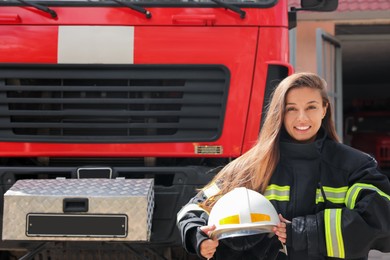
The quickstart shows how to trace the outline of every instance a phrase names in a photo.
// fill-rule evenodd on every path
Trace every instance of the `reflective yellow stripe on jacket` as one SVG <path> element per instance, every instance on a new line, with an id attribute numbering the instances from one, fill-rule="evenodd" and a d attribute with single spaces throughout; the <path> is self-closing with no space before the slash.
<path id="1" fill-rule="evenodd" d="M 367 189 L 375 191 L 380 195 L 390 200 L 390 196 L 373 185 L 371 184 L 359 183 L 357 183 L 352 186 L 349 189 L 346 196 L 345 201 L 346 206 L 350 209 L 353 209 L 355 206 L 357 198 L 361 190 Z"/>
<path id="2" fill-rule="evenodd" d="M 290 199 L 290 186 L 281 186 L 274 184 L 272 184 L 267 187 L 265 192 L 264 195 L 268 200 L 287 201 L 291 200 Z"/>
<path id="3" fill-rule="evenodd" d="M 326 246 L 327 250 L 327 255 L 330 257 L 345 258 L 344 243 L 341 228 L 342 208 L 336 209 L 325 209 L 324 215 L 325 229 Z"/>
<path id="4" fill-rule="evenodd" d="M 338 204 L 342 204 L 345 202 L 345 198 L 348 190 L 348 186 L 341 187 L 337 188 L 325 186 L 322 187 L 325 194 L 327 200 L 333 203 Z M 321 189 L 317 189 L 316 192 L 316 204 L 317 204 L 321 202 L 325 202 L 325 200 L 322 194 Z"/>
<path id="5" fill-rule="evenodd" d="M 332 257 L 345 258 L 344 244 L 342 230 L 342 208 L 336 209 L 325 209 L 324 213 L 325 231 L 325 236 L 327 252 L 328 257 Z M 371 184 L 360 183 L 356 183 L 347 190 L 346 191 L 346 187 L 337 188 L 323 187 L 326 196 L 328 200 L 337 203 L 341 203 L 341 198 L 345 196 L 344 202 L 347 208 L 352 209 L 355 207 L 356 201 L 359 194 L 361 190 L 367 189 L 375 191 L 380 195 L 390 200 L 390 196 Z M 317 197 L 316 201 L 321 202 L 322 194 L 320 197 L 317 190 Z"/>

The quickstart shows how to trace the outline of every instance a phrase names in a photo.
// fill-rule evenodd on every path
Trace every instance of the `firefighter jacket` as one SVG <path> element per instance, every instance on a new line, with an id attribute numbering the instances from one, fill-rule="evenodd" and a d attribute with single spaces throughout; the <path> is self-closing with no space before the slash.
<path id="1" fill-rule="evenodd" d="M 292 259 L 296 260 L 315 259 L 366 259 L 370 249 L 376 249 L 383 252 L 390 252 L 390 183 L 388 178 L 377 170 L 377 163 L 371 156 L 327 138 L 326 132 L 322 128 L 315 142 L 306 144 L 294 143 L 284 131 L 280 139 L 280 159 L 264 195 L 272 202 L 278 212 L 293 223 L 287 225 L 287 258 L 283 253 L 278 254 L 277 259 Z M 201 210 L 196 204 L 208 198 L 207 190 L 201 192 L 186 205 L 178 215 L 178 224 L 183 240 L 183 244 L 188 252 L 199 253 L 199 245 L 206 237 L 200 233 L 198 227 L 207 224 L 207 213 Z M 241 248 L 244 253 L 256 249 L 262 253 L 256 258 L 252 258 L 244 256 L 234 258 L 229 256 L 232 247 L 220 242 L 215 255 L 216 259 L 274 259 L 269 257 L 275 250 L 275 238 L 262 237 L 258 238 L 247 236 L 241 242 L 247 246 Z M 229 246 L 230 250 L 224 248 Z"/>

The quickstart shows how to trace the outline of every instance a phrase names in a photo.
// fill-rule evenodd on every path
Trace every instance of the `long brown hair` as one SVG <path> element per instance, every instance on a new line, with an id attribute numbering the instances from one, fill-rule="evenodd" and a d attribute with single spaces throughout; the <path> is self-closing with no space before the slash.
<path id="1" fill-rule="evenodd" d="M 336 132 L 332 114 L 332 109 L 330 104 L 325 81 L 317 75 L 313 73 L 297 73 L 291 75 L 280 82 L 278 86 L 275 90 L 270 101 L 264 123 L 257 141 L 255 145 L 248 151 L 225 166 L 204 189 L 216 182 L 221 191 L 217 194 L 209 198 L 200 205 L 209 211 L 221 195 L 226 193 L 237 187 L 244 187 L 264 193 L 266 188 L 279 160 L 279 139 L 285 113 L 285 105 L 287 93 L 292 89 L 306 87 L 317 89 L 321 94 L 324 108 L 327 104 L 327 112 L 321 124 L 330 138 L 338 142 L 339 140 Z"/>

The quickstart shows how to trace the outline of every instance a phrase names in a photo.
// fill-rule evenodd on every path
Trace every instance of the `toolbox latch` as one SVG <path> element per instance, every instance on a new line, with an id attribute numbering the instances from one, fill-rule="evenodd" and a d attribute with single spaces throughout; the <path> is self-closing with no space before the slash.
<path id="1" fill-rule="evenodd" d="M 63 211 L 64 213 L 71 212 L 88 212 L 89 203 L 88 202 L 88 198 L 66 198 L 64 199 L 63 200 Z"/>

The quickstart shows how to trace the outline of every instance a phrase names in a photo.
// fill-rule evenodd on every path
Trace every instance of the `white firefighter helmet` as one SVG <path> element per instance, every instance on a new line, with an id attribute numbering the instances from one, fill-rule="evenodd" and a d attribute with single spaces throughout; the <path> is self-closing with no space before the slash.
<path id="1" fill-rule="evenodd" d="M 272 228 L 280 222 L 276 211 L 271 202 L 258 192 L 242 187 L 236 188 L 222 196 L 215 204 L 212 209 L 209 216 L 208 225 L 215 225 L 216 229 L 211 233 L 211 237 L 219 239 L 231 237 L 242 236 L 263 233 L 268 233 L 272 232 Z"/>

